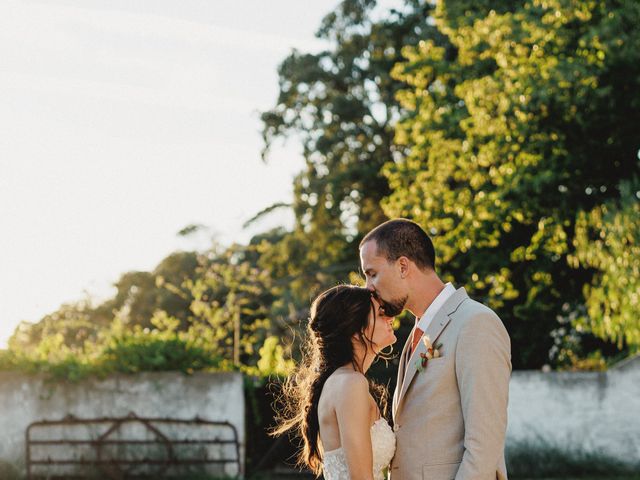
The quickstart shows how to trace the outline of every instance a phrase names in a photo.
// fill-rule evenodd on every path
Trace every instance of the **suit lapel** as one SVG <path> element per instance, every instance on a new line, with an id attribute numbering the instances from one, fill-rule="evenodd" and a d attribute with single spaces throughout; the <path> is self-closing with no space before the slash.
<path id="1" fill-rule="evenodd" d="M 399 397 L 398 404 L 404 396 L 417 371 L 418 365 L 420 362 L 420 354 L 426 353 L 426 347 L 422 340 L 420 341 L 410 358 L 406 367 L 401 391 Z M 434 345 L 441 333 L 448 324 L 450 319 L 444 310 L 441 309 L 433 319 L 423 337 L 428 336 Z"/>
<path id="2" fill-rule="evenodd" d="M 452 295 L 438 311 L 425 332 L 425 336 L 429 336 L 431 344 L 435 346 L 439 337 L 451 321 L 451 315 L 468 296 L 464 288 L 460 288 Z M 404 367 L 402 382 L 396 388 L 396 393 L 400 390 L 396 401 L 394 396 L 395 411 L 397 412 L 404 397 L 417 371 L 421 353 L 426 353 L 426 347 L 423 341 L 420 341 L 412 355 L 407 360 Z M 400 375 L 397 380 L 400 381 Z M 407 349 L 407 344 L 404 348 Z"/>

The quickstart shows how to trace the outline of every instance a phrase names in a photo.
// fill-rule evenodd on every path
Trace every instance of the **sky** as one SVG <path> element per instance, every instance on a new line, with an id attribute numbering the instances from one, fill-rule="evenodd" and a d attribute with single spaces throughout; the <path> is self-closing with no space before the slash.
<path id="1" fill-rule="evenodd" d="M 251 235 L 272 226 L 292 223 L 291 213 L 282 212 L 244 230 L 242 224 L 267 205 L 291 200 L 293 175 L 303 167 L 299 144 L 289 142 L 274 149 L 267 164 L 260 159 L 261 144 L 259 111 L 273 107 L 277 94 L 277 66 L 293 48 L 314 52 L 325 46 L 313 36 L 324 14 L 332 10 L 339 1 L 253 0 L 58 0 L 34 1 L 0 0 L 0 321 L 0 348 L 4 347 L 19 320 L 35 321 L 64 304 L 89 297 L 99 300 L 114 294 L 113 283 L 126 271 L 151 270 L 173 250 L 203 248 L 212 236 L 223 244 L 248 241 Z M 179 238 L 176 233 L 191 223 L 211 227 L 204 240 Z"/>

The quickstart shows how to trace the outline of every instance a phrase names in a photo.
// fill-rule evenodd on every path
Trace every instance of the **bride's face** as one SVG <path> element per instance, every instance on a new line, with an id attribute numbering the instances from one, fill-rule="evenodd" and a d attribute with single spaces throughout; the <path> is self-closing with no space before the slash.
<path id="1" fill-rule="evenodd" d="M 394 317 L 385 316 L 384 311 L 377 299 L 373 298 L 373 305 L 374 305 L 369 314 L 369 322 L 367 328 L 364 333 L 367 338 L 371 339 L 374 345 L 374 349 L 376 353 L 380 352 L 384 348 L 396 342 L 396 338 L 392 326 Z"/>

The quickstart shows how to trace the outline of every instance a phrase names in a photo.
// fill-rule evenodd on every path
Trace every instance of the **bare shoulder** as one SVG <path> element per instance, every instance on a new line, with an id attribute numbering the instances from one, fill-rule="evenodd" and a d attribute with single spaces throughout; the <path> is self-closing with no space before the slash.
<path id="1" fill-rule="evenodd" d="M 329 378 L 337 389 L 359 390 L 364 389 L 368 392 L 368 380 L 363 374 L 354 370 L 348 370 L 338 370 L 332 374 Z"/>
<path id="2" fill-rule="evenodd" d="M 367 409 L 363 410 L 362 405 L 370 405 L 369 383 L 364 375 L 355 371 L 349 371 L 345 369 L 341 369 L 331 374 L 325 383 L 320 396 L 320 401 L 318 405 L 319 414 L 321 418 L 333 418 L 337 415 L 338 422 L 346 417 L 352 417 L 360 411 L 367 411 Z"/>
<path id="3" fill-rule="evenodd" d="M 347 401 L 359 398 L 366 398 L 369 394 L 369 384 L 367 379 L 362 373 L 345 369 L 333 373 L 328 379 L 326 383 L 327 391 L 337 404 Z"/>

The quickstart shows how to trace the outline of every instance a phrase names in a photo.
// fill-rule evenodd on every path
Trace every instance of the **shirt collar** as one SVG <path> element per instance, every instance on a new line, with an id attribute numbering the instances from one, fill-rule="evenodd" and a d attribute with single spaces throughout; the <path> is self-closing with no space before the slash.
<path id="1" fill-rule="evenodd" d="M 417 322 L 417 327 L 424 332 L 426 331 L 431 321 L 449 298 L 454 294 L 456 290 L 452 283 L 448 282 L 440 293 L 436 297 L 426 310 L 422 316 Z"/>

